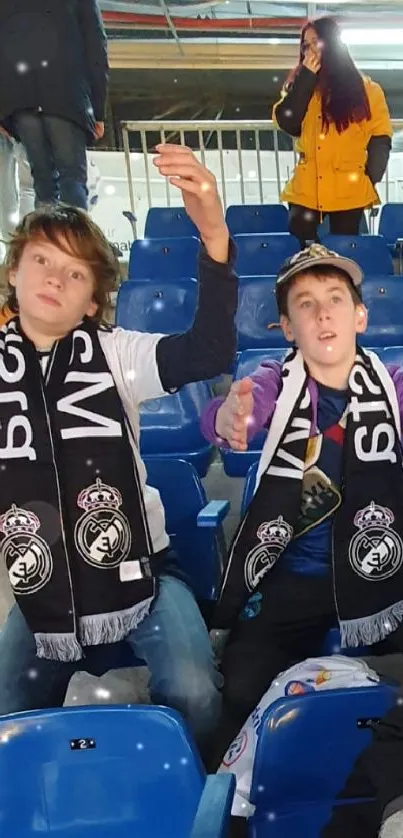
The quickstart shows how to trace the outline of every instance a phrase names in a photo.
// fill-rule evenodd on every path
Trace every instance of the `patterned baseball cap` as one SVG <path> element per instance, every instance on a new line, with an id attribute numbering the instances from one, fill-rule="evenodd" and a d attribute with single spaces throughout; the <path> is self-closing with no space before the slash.
<path id="1" fill-rule="evenodd" d="M 361 288 L 363 280 L 363 272 L 356 262 L 346 257 L 342 256 L 318 243 L 314 243 L 286 260 L 280 269 L 276 281 L 276 293 L 280 285 L 281 285 L 297 274 L 314 267 L 323 265 L 331 266 L 344 271 L 349 277 L 358 294 L 361 299 Z"/>

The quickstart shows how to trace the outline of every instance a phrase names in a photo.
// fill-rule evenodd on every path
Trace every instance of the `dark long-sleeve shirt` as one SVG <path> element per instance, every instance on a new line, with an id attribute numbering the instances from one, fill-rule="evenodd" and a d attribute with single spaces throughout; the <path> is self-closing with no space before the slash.
<path id="1" fill-rule="evenodd" d="M 209 257 L 205 248 L 201 246 L 199 257 L 199 286 L 198 303 L 193 325 L 187 332 L 177 335 L 163 336 L 156 347 L 156 357 L 161 383 L 167 392 L 178 389 L 187 383 L 211 378 L 228 371 L 232 364 L 236 351 L 236 335 L 235 320 L 238 298 L 238 281 L 234 270 L 235 254 L 235 245 L 230 241 L 228 264 L 220 264 Z"/>

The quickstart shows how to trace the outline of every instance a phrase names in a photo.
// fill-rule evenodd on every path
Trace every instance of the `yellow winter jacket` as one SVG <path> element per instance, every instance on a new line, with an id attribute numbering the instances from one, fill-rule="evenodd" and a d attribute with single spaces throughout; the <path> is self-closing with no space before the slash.
<path id="1" fill-rule="evenodd" d="M 295 148 L 301 157 L 281 196 L 282 201 L 298 204 L 311 209 L 327 212 L 369 207 L 380 203 L 379 196 L 366 173 L 367 147 L 371 137 L 385 135 L 392 136 L 392 128 L 387 104 L 381 87 L 369 78 L 364 76 L 364 82 L 370 105 L 371 119 L 360 123 L 353 123 L 344 131 L 339 134 L 334 124 L 330 124 L 328 131 L 324 133 L 322 129 L 321 98 L 317 89 L 313 94 L 302 122 L 301 135 L 297 138 Z M 273 119 L 277 123 L 275 113 L 280 101 L 273 107 Z"/>
<path id="2" fill-rule="evenodd" d="M 13 313 L 9 310 L 7 306 L 0 306 L 0 328 L 6 323 L 14 316 Z"/>

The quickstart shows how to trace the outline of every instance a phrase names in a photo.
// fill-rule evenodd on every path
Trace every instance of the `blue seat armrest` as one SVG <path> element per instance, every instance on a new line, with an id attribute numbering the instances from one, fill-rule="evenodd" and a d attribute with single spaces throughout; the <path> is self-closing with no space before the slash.
<path id="1" fill-rule="evenodd" d="M 209 775 L 206 779 L 205 786 L 199 804 L 191 833 L 189 838 L 227 838 L 232 804 L 235 788 L 235 775 L 222 773 L 224 774 Z"/>
<path id="2" fill-rule="evenodd" d="M 216 529 L 222 522 L 228 513 L 230 508 L 230 501 L 217 501 L 212 500 L 198 513 L 197 520 L 197 525 L 200 527 Z"/>

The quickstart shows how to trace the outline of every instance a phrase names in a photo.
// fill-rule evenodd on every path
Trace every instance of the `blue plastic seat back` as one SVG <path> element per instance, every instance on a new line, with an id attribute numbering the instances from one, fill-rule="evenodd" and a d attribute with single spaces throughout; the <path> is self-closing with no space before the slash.
<path id="1" fill-rule="evenodd" d="M 385 347 L 403 344 L 403 285 L 400 277 L 384 276 L 366 276 L 363 285 L 363 298 L 369 313 L 368 326 L 364 335 L 360 336 L 359 341 L 363 346 Z"/>
<path id="2" fill-rule="evenodd" d="M 282 363 L 287 351 L 287 346 L 279 348 L 263 349 L 260 348 L 244 350 L 238 357 L 234 370 L 234 379 L 238 380 L 252 375 L 263 362 L 268 361 L 277 361 Z"/>
<path id="3" fill-rule="evenodd" d="M 383 363 L 386 364 L 401 366 L 403 367 L 403 345 L 401 346 L 393 346 L 387 347 L 383 350 L 382 359 Z"/>
<path id="4" fill-rule="evenodd" d="M 165 511 L 167 531 L 173 548 L 177 551 L 182 568 L 188 576 L 193 590 L 198 597 L 209 600 L 216 598 L 221 577 L 221 559 L 216 531 L 205 528 L 197 528 L 197 515 L 207 504 L 206 494 L 197 472 L 188 462 L 181 460 L 161 460 L 150 458 L 145 458 L 149 484 L 159 490 Z"/>
<path id="5" fill-rule="evenodd" d="M 190 237 L 183 237 L 160 239 L 139 239 L 133 242 L 131 247 L 128 271 L 128 280 L 149 279 L 162 281 L 186 277 L 197 277 L 197 256 L 199 248 L 199 239 Z"/>
<path id="6" fill-rule="evenodd" d="M 202 435 L 200 425 L 200 416 L 207 403 L 212 399 L 212 391 L 206 382 L 195 382 L 185 386 L 177 393 L 144 402 L 140 408 L 140 448 L 143 456 L 156 455 L 160 457 L 165 456 L 171 458 L 183 457 L 191 462 L 202 477 L 206 474 L 211 459 L 213 448 Z"/>
<path id="7" fill-rule="evenodd" d="M 358 263 L 366 275 L 377 274 L 394 274 L 393 261 L 386 242 L 383 236 L 379 235 L 360 235 L 356 236 L 340 235 L 329 235 L 323 237 L 322 241 L 325 246 L 341 255 L 352 259 Z"/>
<path id="8" fill-rule="evenodd" d="M 194 237 L 199 238 L 199 232 L 183 207 L 154 207 L 149 210 L 147 215 L 144 234 L 144 238 L 157 238 Z"/>
<path id="9" fill-rule="evenodd" d="M 289 233 L 276 233 L 258 234 L 252 233 L 248 234 L 239 234 L 233 237 L 238 249 L 238 255 L 236 265 L 236 270 L 240 276 L 264 276 L 277 274 L 281 266 L 286 259 L 299 251 L 300 247 L 298 240 Z"/>
<path id="10" fill-rule="evenodd" d="M 229 229 L 232 235 L 247 233 L 279 233 L 288 232 L 288 214 L 285 206 L 278 204 L 257 204 L 255 205 L 233 205 L 228 207 L 226 214 L 226 221 Z"/>
<path id="11" fill-rule="evenodd" d="M 168 832 L 176 838 L 189 838 L 190 833 L 204 785 L 204 772 L 179 714 L 169 708 L 139 707 L 84 707 L 19 714 L 0 719 L 0 806 L 2 834 L 15 838 L 27 838 L 50 835 L 60 838 L 159 838 Z M 79 745 L 85 741 L 90 747 L 83 749 Z"/>
<path id="12" fill-rule="evenodd" d="M 370 743 L 372 736 L 371 728 L 361 721 L 381 718 L 396 701 L 396 690 L 389 685 L 384 684 L 373 686 L 311 693 L 279 699 L 264 714 L 257 747 L 252 782 L 250 800 L 257 808 L 255 817 L 256 835 L 266 836 L 291 834 L 271 831 L 270 813 L 275 813 L 276 824 L 284 817 L 287 824 L 287 815 L 295 814 L 301 809 L 315 808 L 328 804 L 330 814 L 332 805 L 337 795 L 342 789 L 356 759 L 363 749 Z M 298 829 L 297 834 L 307 838 L 319 838 L 319 832 L 305 833 Z"/>
<path id="13" fill-rule="evenodd" d="M 393 248 L 395 247 L 397 239 L 403 239 L 403 203 L 387 203 L 382 207 L 380 215 L 378 233 L 384 237 L 389 247 Z"/>
<path id="14" fill-rule="evenodd" d="M 165 281 L 147 280 L 126 281 L 121 284 L 118 295 L 116 311 L 116 324 L 126 329 L 155 333 L 170 334 L 181 333 L 192 326 L 197 302 L 197 283 L 195 279 L 190 279 Z"/>
<path id="15" fill-rule="evenodd" d="M 239 289 L 237 318 L 236 318 L 238 333 L 238 349 L 241 353 L 244 349 L 271 348 L 286 347 L 286 342 L 279 324 L 279 316 L 274 292 L 275 278 L 271 276 L 244 276 L 241 281 Z"/>

